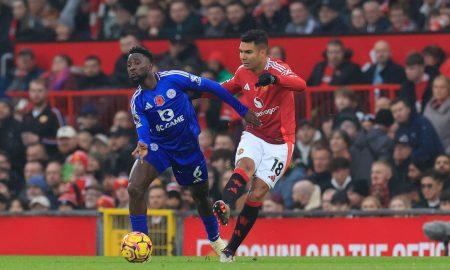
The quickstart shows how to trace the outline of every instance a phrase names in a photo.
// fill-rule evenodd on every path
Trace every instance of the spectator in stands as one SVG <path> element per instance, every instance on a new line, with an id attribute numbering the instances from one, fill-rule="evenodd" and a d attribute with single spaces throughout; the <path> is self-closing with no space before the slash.
<path id="1" fill-rule="evenodd" d="M 403 6 L 399 5 L 392 5 L 389 10 L 389 20 L 391 25 L 389 29 L 387 30 L 390 32 L 409 32 L 417 30 L 417 26 L 416 25 L 404 8 Z"/>
<path id="2" fill-rule="evenodd" d="M 321 190 L 326 190 L 326 185 L 331 181 L 331 177 L 330 166 L 332 154 L 330 149 L 326 146 L 325 146 L 323 142 L 317 141 L 313 146 L 311 151 L 311 155 L 313 163 L 313 169 L 314 173 L 307 179 L 311 180 L 320 187 Z"/>
<path id="3" fill-rule="evenodd" d="M 105 169 L 106 170 L 110 171 L 110 170 L 109 166 L 108 168 L 106 163 L 107 157 L 108 157 L 110 152 L 110 148 L 108 147 L 109 143 L 109 140 L 107 136 L 103 134 L 98 134 L 94 136 L 93 142 L 91 147 L 90 152 L 95 153 L 96 153 L 97 159 L 101 160 L 100 161 L 99 167 L 101 167 Z"/>
<path id="4" fill-rule="evenodd" d="M 425 65 L 423 56 L 419 53 L 411 53 L 406 60 L 406 65 L 405 70 L 407 79 L 403 83 L 400 91 L 400 95 L 404 97 L 408 100 L 409 104 L 413 105 L 412 109 L 420 113 L 424 111 L 426 105 L 430 99 L 432 95 L 432 83 L 437 74 L 431 70 L 427 73 L 425 69 Z"/>
<path id="5" fill-rule="evenodd" d="M 321 210 L 326 211 L 332 211 L 333 206 L 331 203 L 331 202 L 333 195 L 337 192 L 335 189 L 331 189 L 331 188 L 324 191 L 323 190 L 321 202 L 322 205 Z"/>
<path id="6" fill-rule="evenodd" d="M 109 144 L 111 151 L 108 157 L 108 162 L 113 174 L 117 176 L 122 175 L 122 174 L 127 175 L 130 171 L 132 167 L 134 162 L 134 158 L 131 154 L 134 148 L 130 141 L 130 138 L 127 131 L 121 128 L 115 127 L 110 128 L 109 140 Z"/>
<path id="7" fill-rule="evenodd" d="M 350 201 L 345 191 L 337 191 L 337 192 L 333 194 L 331 201 L 332 206 L 331 210 L 334 211 L 347 211 L 351 209 L 350 205 Z"/>
<path id="8" fill-rule="evenodd" d="M 408 169 L 411 162 L 412 147 L 409 143 L 409 141 L 403 141 L 399 139 L 395 140 L 395 145 L 393 153 L 394 169 L 396 177 L 400 182 L 406 182 L 408 177 Z"/>
<path id="9" fill-rule="evenodd" d="M 365 198 L 364 198 L 361 204 L 361 210 L 364 211 L 368 211 L 379 210 L 383 208 L 378 198 L 374 196 L 369 196 Z"/>
<path id="10" fill-rule="evenodd" d="M 185 35 L 194 36 L 199 35 L 203 33 L 203 27 L 200 16 L 190 11 L 189 4 L 184 0 L 175 0 L 171 2 L 169 8 L 169 20 L 166 21 L 163 28 L 161 30 L 161 35 L 168 37 L 172 37 L 176 35 Z"/>
<path id="11" fill-rule="evenodd" d="M 406 78 L 405 73 L 403 67 L 394 62 L 391 57 L 391 50 L 388 42 L 383 40 L 378 40 L 374 45 L 373 50 L 375 54 L 375 61 L 369 68 L 365 73 L 366 78 L 367 82 L 374 84 L 400 84 L 404 82 Z"/>
<path id="12" fill-rule="evenodd" d="M 272 46 L 269 50 L 269 57 L 274 58 L 281 59 L 279 60 L 286 61 L 286 52 L 284 48 L 280 45 L 274 45 L 276 46 Z"/>
<path id="13" fill-rule="evenodd" d="M 347 195 L 349 199 L 350 203 L 352 209 L 360 209 L 363 199 L 369 195 L 369 190 L 368 183 L 365 181 L 353 181 L 348 185 L 347 190 Z"/>
<path id="14" fill-rule="evenodd" d="M 232 1 L 226 8 L 227 17 L 229 25 L 226 31 L 226 35 L 238 35 L 252 29 L 256 28 L 256 23 L 254 19 L 251 15 L 246 12 L 246 8 L 242 2 L 238 1 Z"/>
<path id="15" fill-rule="evenodd" d="M 113 121 L 113 126 L 115 126 L 126 130 L 128 133 L 130 137 L 130 141 L 133 143 L 137 141 L 136 132 L 136 131 L 129 112 L 125 111 L 117 111 L 114 116 Z"/>
<path id="16" fill-rule="evenodd" d="M 72 73 L 71 69 L 72 63 L 72 59 L 68 56 L 64 54 L 58 54 L 54 56 L 52 63 L 51 70 L 44 73 L 40 77 L 45 79 L 49 90 L 73 90 L 77 89 L 77 77 Z"/>
<path id="17" fill-rule="evenodd" d="M 318 23 L 311 14 L 308 7 L 304 1 L 297 0 L 290 2 L 289 6 L 290 18 L 290 22 L 286 25 L 285 32 L 286 34 L 290 34 L 303 35 L 311 34 L 318 25 Z"/>
<path id="18" fill-rule="evenodd" d="M 406 210 L 411 209 L 411 203 L 407 197 L 401 195 L 393 197 L 390 201 L 389 206 L 390 211 L 391 210 Z"/>
<path id="19" fill-rule="evenodd" d="M 440 202 L 439 209 L 442 210 L 450 210 L 450 190 L 443 190 L 440 197 Z"/>
<path id="20" fill-rule="evenodd" d="M 122 3 L 118 1 L 106 1 L 104 16 L 101 20 L 101 24 L 100 37 L 106 39 L 116 39 L 120 37 L 122 33 L 131 29 L 136 29 L 132 24 L 133 15 L 134 11 Z"/>
<path id="21" fill-rule="evenodd" d="M 164 209 L 166 204 L 167 198 L 167 194 L 166 190 L 163 186 L 159 185 L 154 185 L 149 188 L 148 195 L 147 207 L 151 209 Z"/>
<path id="22" fill-rule="evenodd" d="M 48 194 L 57 198 L 60 196 L 62 191 L 61 186 L 63 182 L 62 175 L 62 166 L 60 162 L 56 161 L 52 161 L 47 164 L 47 166 L 45 170 L 45 179 L 48 186 L 49 187 Z"/>
<path id="23" fill-rule="evenodd" d="M 166 18 L 164 11 L 159 5 L 154 4 L 154 5 L 149 6 L 149 9 L 147 15 L 148 26 L 147 31 L 147 36 L 151 38 L 156 38 L 161 37 L 161 30 L 165 22 Z"/>
<path id="24" fill-rule="evenodd" d="M 37 144 L 32 144 L 27 146 L 26 149 L 26 160 L 29 161 L 37 161 L 42 162 L 44 163 L 48 161 L 48 156 L 44 145 L 43 144 L 35 143 Z"/>
<path id="25" fill-rule="evenodd" d="M 44 172 L 43 164 L 37 161 L 29 161 L 31 162 L 26 162 L 26 163 L 24 167 L 24 171 L 23 175 L 24 175 L 25 182 L 27 182 L 34 176 L 41 176 L 45 173 Z"/>
<path id="26" fill-rule="evenodd" d="M 24 48 L 20 50 L 17 56 L 16 61 L 16 66 L 12 74 L 9 85 L 7 87 L 7 91 L 11 92 L 16 91 L 24 91 L 28 90 L 29 85 L 31 81 L 39 77 L 43 72 L 40 68 L 36 66 L 35 59 L 35 55 L 31 49 Z"/>
<path id="27" fill-rule="evenodd" d="M 391 105 L 391 111 L 394 117 L 395 121 L 399 126 L 395 136 L 397 140 L 409 143 L 412 147 L 412 162 L 418 164 L 424 168 L 432 168 L 435 159 L 439 154 L 443 153 L 443 148 L 439 138 L 435 130 L 429 120 L 422 116 L 415 113 L 411 108 L 407 100 L 403 98 L 397 98 Z"/>
<path id="28" fill-rule="evenodd" d="M 171 182 L 173 183 L 170 183 L 166 186 L 167 198 L 165 206 L 168 209 L 179 210 L 183 209 L 182 208 L 181 187 L 175 182 Z"/>
<path id="29" fill-rule="evenodd" d="M 234 162 L 234 151 L 232 151 L 224 149 L 218 149 L 213 152 L 210 160 L 210 164 L 216 169 L 219 175 L 224 175 L 225 171 L 233 169 Z"/>
<path id="30" fill-rule="evenodd" d="M 225 66 L 225 58 L 221 51 L 212 51 L 205 60 L 207 65 L 208 69 L 216 73 L 216 80 L 221 83 L 227 80 L 232 78 L 233 76 L 227 69 Z"/>
<path id="31" fill-rule="evenodd" d="M 62 126 L 64 127 L 60 127 L 57 131 L 56 139 L 57 143 L 57 153 L 54 155 L 54 159 L 58 160 L 59 162 L 64 163 L 68 157 L 78 149 L 77 134 L 76 130 L 73 127 L 69 126 Z"/>
<path id="32" fill-rule="evenodd" d="M 79 131 L 77 135 L 77 142 L 81 150 L 86 151 L 84 152 L 89 152 L 92 145 L 93 139 L 93 135 L 86 131 Z"/>
<path id="33" fill-rule="evenodd" d="M 349 32 L 355 34 L 361 34 L 366 33 L 366 23 L 363 10 L 361 9 L 363 8 L 356 7 L 358 8 L 354 8 L 351 13 L 351 26 Z"/>
<path id="34" fill-rule="evenodd" d="M 363 6 L 364 13 L 367 24 L 366 31 L 369 33 L 378 33 L 387 31 L 387 30 L 390 26 L 390 24 L 388 20 L 383 16 L 381 8 L 379 2 L 374 0 L 369 0 L 364 3 Z"/>
<path id="35" fill-rule="evenodd" d="M 337 1 L 327 0 L 322 0 L 319 6 L 319 26 L 314 30 L 313 34 L 326 35 L 334 35 L 345 34 L 349 32 L 349 27 L 345 23 L 339 16 L 339 7 Z"/>
<path id="36" fill-rule="evenodd" d="M 333 188 L 339 191 L 346 191 L 351 186 L 353 182 L 350 173 L 350 162 L 346 159 L 342 157 L 334 157 L 331 161 L 330 165 L 330 169 L 332 177 L 330 181 L 326 184 L 325 189 Z"/>
<path id="37" fill-rule="evenodd" d="M 371 175 L 371 185 L 369 189 L 369 194 L 378 198 L 383 206 L 383 207 L 387 207 L 391 196 L 397 195 L 399 193 L 397 187 L 396 182 L 393 178 L 393 174 L 391 166 L 388 162 L 384 161 L 377 161 L 372 164 Z"/>
<path id="38" fill-rule="evenodd" d="M 208 23 L 205 27 L 204 31 L 204 35 L 207 37 L 222 37 L 225 35 L 227 27 L 228 27 L 228 23 L 226 19 L 226 12 L 225 8 L 221 5 L 216 3 L 217 4 L 212 4 L 208 6 L 207 11 L 207 15 Z"/>
<path id="39" fill-rule="evenodd" d="M 0 151 L 5 151 L 10 157 L 13 164 L 14 170 L 19 171 L 23 168 L 21 165 L 24 161 L 24 151 L 25 151 L 23 143 L 21 139 L 22 126 L 13 116 L 14 109 L 12 101 L 6 98 L 0 98 L 0 130 L 1 128 L 0 137 Z"/>
<path id="40" fill-rule="evenodd" d="M 93 136 L 100 133 L 104 133 L 104 131 L 100 124 L 99 113 L 95 106 L 91 105 L 87 105 L 83 107 L 82 107 L 80 111 L 79 115 L 77 118 L 78 129 L 81 131 L 85 131 L 89 132 Z"/>
<path id="41" fill-rule="evenodd" d="M 435 32 L 440 32 L 442 31 L 447 33 L 450 27 L 450 14 L 442 12 L 441 14 L 438 10 L 433 10 L 428 17 L 428 19 L 427 24 L 425 29 L 426 31 Z"/>
<path id="42" fill-rule="evenodd" d="M 280 218 L 282 217 L 281 213 L 283 212 L 284 208 L 284 204 L 282 198 L 279 194 L 269 193 L 268 193 L 262 204 L 262 213 L 271 215 L 266 218 Z"/>
<path id="43" fill-rule="evenodd" d="M 130 88 L 134 85 L 128 80 L 127 65 L 128 53 L 130 49 L 136 46 L 140 46 L 141 42 L 137 33 L 132 31 L 128 31 L 121 34 L 119 38 L 119 42 L 121 53 L 122 53 L 116 61 L 115 63 L 114 70 L 112 78 L 114 84 L 114 88 Z"/>
<path id="44" fill-rule="evenodd" d="M 203 67 L 203 62 L 200 57 L 198 49 L 196 45 L 192 41 L 188 39 L 184 36 L 178 34 L 170 38 L 170 43 L 168 51 L 162 54 L 156 56 L 156 61 L 160 70 L 169 70 L 176 69 L 185 71 L 190 73 L 199 74 Z"/>
<path id="45" fill-rule="evenodd" d="M 66 193 L 65 193 L 58 197 L 58 211 L 62 212 L 75 210 L 79 209 L 79 206 L 77 204 L 76 198 L 74 194 Z"/>
<path id="46" fill-rule="evenodd" d="M 363 114 L 362 112 L 358 112 L 358 107 L 357 109 L 358 104 L 356 94 L 351 90 L 346 87 L 338 88 L 334 93 L 334 103 L 336 110 L 336 114 L 335 119 L 333 123 L 333 128 L 335 129 L 340 127 L 342 123 L 346 120 L 350 120 L 355 121 L 357 126 L 359 126 L 359 121 L 356 117 Z"/>
<path id="47" fill-rule="evenodd" d="M 447 176 L 448 180 L 450 180 L 450 156 L 446 154 L 441 154 L 443 155 L 440 155 L 436 158 L 434 166 L 434 170 L 446 176 Z"/>
<path id="48" fill-rule="evenodd" d="M 26 181 L 26 189 L 22 191 L 19 197 L 24 201 L 30 202 L 32 199 L 38 196 L 45 196 L 48 189 L 48 186 L 42 174 L 37 174 L 32 176 Z"/>
<path id="49" fill-rule="evenodd" d="M 338 128 L 343 131 L 348 135 L 350 139 L 350 143 L 349 148 L 355 139 L 360 128 L 360 125 L 357 117 L 353 115 L 347 114 L 348 115 L 341 116 L 337 121 L 341 124 L 339 124 Z"/>
<path id="50" fill-rule="evenodd" d="M 309 211 L 319 209 L 321 205 L 321 192 L 320 187 L 309 180 L 301 180 L 294 184 L 292 191 L 292 199 L 293 203 L 291 209 L 296 210 L 302 210 Z"/>
<path id="51" fill-rule="evenodd" d="M 22 163 L 18 166 L 13 167 L 6 152 L 0 149 L 0 181 L 5 182 L 7 185 L 10 191 L 14 196 L 18 195 L 22 188 L 23 184 L 23 177 L 19 176 L 23 173 Z"/>
<path id="52" fill-rule="evenodd" d="M 84 193 L 84 208 L 89 210 L 90 209 L 97 209 L 97 203 L 99 200 L 104 194 L 100 186 L 96 183 L 95 183 L 85 187 L 83 191 Z M 79 204 L 80 203 L 78 199 L 77 200 L 77 204 Z"/>
<path id="53" fill-rule="evenodd" d="M 420 180 L 423 199 L 420 203 L 415 206 L 415 208 L 431 208 L 438 209 L 440 202 L 440 198 L 443 188 L 443 182 L 447 179 L 444 179 L 442 175 L 433 171 L 426 174 Z"/>
<path id="54" fill-rule="evenodd" d="M 313 143 L 321 138 L 320 133 L 310 121 L 306 120 L 302 120 L 297 126 L 296 141 L 293 152 L 292 160 L 294 165 L 307 169 L 312 168 L 312 162 L 310 158 L 311 148 L 312 150 Z"/>
<path id="55" fill-rule="evenodd" d="M 333 130 L 330 140 L 330 147 L 332 154 L 333 158 L 341 157 L 346 159 L 348 160 L 352 159 L 350 154 L 349 149 L 351 145 L 351 140 L 347 133 L 345 131 L 341 130 L 335 130 L 334 132 Z"/>
<path id="56" fill-rule="evenodd" d="M 114 181 L 113 186 L 113 197 L 115 198 L 116 202 L 116 208 L 128 208 L 129 202 L 129 197 L 127 189 L 128 187 L 128 179 L 126 178 L 119 178 Z"/>
<path id="57" fill-rule="evenodd" d="M 83 90 L 89 90 L 98 89 L 111 88 L 112 86 L 110 80 L 103 72 L 101 68 L 101 59 L 94 55 L 90 55 L 85 58 L 84 62 L 83 71 L 83 75 L 80 79 L 78 83 L 78 89 Z"/>
<path id="58" fill-rule="evenodd" d="M 58 128 L 63 125 L 63 120 L 61 114 L 56 108 L 51 108 L 47 100 L 48 92 L 45 80 L 41 78 L 31 81 L 29 89 L 29 95 L 32 106 L 31 110 L 26 114 L 24 116 L 22 123 L 22 140 L 25 145 L 33 144 L 39 142 L 43 143 L 47 149 L 47 153 L 52 154 L 55 152 L 55 138 Z"/>
<path id="59" fill-rule="evenodd" d="M 308 80 L 308 85 L 312 86 L 319 85 L 343 85 L 363 83 L 364 80 L 363 75 L 358 65 L 346 58 L 345 53 L 345 48 L 343 44 L 340 40 L 332 40 L 328 42 L 325 54 L 325 61 L 317 64 Z"/>
<path id="60" fill-rule="evenodd" d="M 287 24 L 289 20 L 289 16 L 288 12 L 285 7 L 283 7 L 280 0 L 262 0 L 260 5 L 261 7 L 262 14 L 257 17 L 258 26 L 265 31 L 270 34 L 278 34 L 283 33 Z"/>
<path id="61" fill-rule="evenodd" d="M 214 140 L 214 150 L 223 149 L 233 152 L 236 150 L 236 147 L 232 137 L 227 133 L 219 133 L 221 134 L 217 134 Z"/>
<path id="62" fill-rule="evenodd" d="M 436 45 L 429 45 L 424 48 L 423 48 L 422 52 L 426 69 L 434 69 L 434 72 L 437 73 L 439 72 L 439 69 L 444 62 L 446 60 L 447 56 L 446 52 L 440 47 Z"/>
<path id="63" fill-rule="evenodd" d="M 146 5 L 142 5 L 137 8 L 135 15 L 135 24 L 139 33 L 140 38 L 147 38 L 148 34 L 147 32 L 149 27 L 149 23 L 147 17 L 149 11 L 149 7 Z"/>
<path id="64" fill-rule="evenodd" d="M 427 104 L 425 109 L 424 116 L 430 121 L 437 133 L 440 139 L 446 153 L 450 155 L 450 131 L 448 128 L 448 123 L 450 123 L 450 79 L 442 75 L 440 75 L 434 79 L 432 86 L 433 95 L 431 99 Z"/>
<path id="65" fill-rule="evenodd" d="M 24 0 L 14 0 L 11 4 L 12 8 L 12 12 L 13 18 L 12 22 L 3 29 L 9 29 L 9 33 L 15 40 L 23 42 L 27 42 L 39 40 L 49 40 L 54 36 L 54 31 L 46 31 L 41 19 L 41 16 L 33 16 L 34 5 Z"/>
<path id="66" fill-rule="evenodd" d="M 45 196 L 37 196 L 30 201 L 29 207 L 31 211 L 38 211 L 40 212 L 49 210 L 51 205 L 49 199 Z"/>
<path id="67" fill-rule="evenodd" d="M 28 209 L 27 205 L 22 201 L 21 200 L 16 198 L 17 199 L 13 199 L 10 203 L 8 211 L 11 213 L 18 213 L 23 212 Z"/>
<path id="68" fill-rule="evenodd" d="M 390 128 L 394 121 L 391 110 L 383 109 L 377 112 L 374 122 L 375 123 L 373 127 L 367 131 L 363 131 L 359 132 L 354 142 L 351 146 L 350 151 L 352 157 L 351 164 L 351 174 L 354 180 L 364 180 L 366 181 L 370 179 L 370 169 L 373 162 L 377 160 L 389 160 L 391 159 L 394 147 L 394 142 L 388 135 L 389 128 Z"/>

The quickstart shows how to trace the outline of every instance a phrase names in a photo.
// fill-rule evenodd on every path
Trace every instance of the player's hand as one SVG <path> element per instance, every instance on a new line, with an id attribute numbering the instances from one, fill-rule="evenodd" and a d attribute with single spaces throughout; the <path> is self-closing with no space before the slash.
<path id="1" fill-rule="evenodd" d="M 132 151 L 132 156 L 134 156 L 138 155 L 140 160 L 141 164 L 143 163 L 143 159 L 148 153 L 148 145 L 142 142 L 138 141 L 137 146 L 133 152 Z"/>
<path id="2" fill-rule="evenodd" d="M 261 126 L 262 123 L 261 122 L 258 118 L 255 112 L 251 110 L 248 110 L 244 118 L 247 122 L 248 123 L 252 124 L 256 126 Z"/>
<path id="3" fill-rule="evenodd" d="M 261 87 L 266 86 L 272 84 L 276 84 L 278 80 L 278 78 L 274 75 L 270 73 L 264 73 L 259 76 L 258 81 L 255 85 L 255 87 Z"/>

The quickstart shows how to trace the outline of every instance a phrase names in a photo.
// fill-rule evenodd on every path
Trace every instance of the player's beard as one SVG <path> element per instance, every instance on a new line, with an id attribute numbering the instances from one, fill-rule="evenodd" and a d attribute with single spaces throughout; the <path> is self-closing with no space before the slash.
<path id="1" fill-rule="evenodd" d="M 135 84 L 137 86 L 145 82 L 146 79 L 148 75 L 148 73 L 145 73 L 141 75 L 137 75 L 134 77 L 129 79 L 133 82 L 131 83 Z"/>

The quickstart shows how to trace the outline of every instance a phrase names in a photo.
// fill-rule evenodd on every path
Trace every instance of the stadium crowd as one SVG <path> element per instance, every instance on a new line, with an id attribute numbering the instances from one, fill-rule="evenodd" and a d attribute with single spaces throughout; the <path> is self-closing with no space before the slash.
<path id="1" fill-rule="evenodd" d="M 94 55 L 87 56 L 82 67 L 74 67 L 70 58 L 63 54 L 54 56 L 50 71 L 43 71 L 35 63 L 35 55 L 31 49 L 22 49 L 17 53 L 14 65 L 1 80 L 2 93 L 28 91 L 30 101 L 0 98 L 0 211 L 96 209 L 100 207 L 128 208 L 127 178 L 134 161 L 131 153 L 135 146 L 136 134 L 128 111 L 117 111 L 111 123 L 102 123 L 100 107 L 86 103 L 81 109 L 74 126 L 68 126 L 66 116 L 48 103 L 48 95 L 50 91 L 105 89 L 131 87 L 126 70 L 127 51 L 148 38 L 170 38 L 168 52 L 156 56 L 156 70 L 181 69 L 222 82 L 233 76 L 223 65 L 223 55 L 215 51 L 205 59 L 201 59 L 192 36 L 214 37 L 238 34 L 255 26 L 264 29 L 272 35 L 335 34 L 449 30 L 450 3 L 444 0 L 412 1 L 284 1 L 280 0 L 244 1 L 200 1 L 191 6 L 180 0 L 164 1 L 78 1 L 12 0 L 0 5 L 0 25 L 10 30 L 0 44 L 39 40 L 118 39 L 123 54 L 117 59 L 114 72 L 110 77 L 102 72 L 100 59 Z M 311 211 L 316 210 L 336 211 L 354 209 L 366 210 L 423 208 L 450 209 L 450 69 L 445 50 L 435 45 L 426 46 L 421 52 L 410 53 L 403 63 L 392 62 L 389 43 L 381 40 L 374 44 L 373 64 L 362 68 L 351 61 L 351 52 L 338 38 L 327 43 L 323 61 L 315 66 L 308 79 L 308 85 L 342 85 L 324 106 L 333 106 L 334 116 L 317 119 L 299 119 L 293 158 L 288 171 L 263 203 L 263 212 L 278 213 L 287 209 Z M 201 99 L 192 101 L 196 107 L 202 131 L 199 140 L 208 163 L 211 198 L 217 200 L 232 172 L 237 143 L 244 125 L 231 109 L 215 100 Z M 171 171 L 167 171 L 154 182 L 148 191 L 148 207 L 156 209 L 192 210 L 194 206 L 188 190 L 177 185 Z M 397 98 L 393 100 L 381 95 L 376 98 L 375 114 L 370 114 L 356 94 L 344 86 L 352 84 L 374 84 L 389 83 L 402 85 Z M 270 51 L 272 57 L 286 58 L 283 48 L 275 45 Z M 235 205 L 238 210 L 242 207 L 242 200 Z M 89 16 L 96 18 L 89 25 Z"/>

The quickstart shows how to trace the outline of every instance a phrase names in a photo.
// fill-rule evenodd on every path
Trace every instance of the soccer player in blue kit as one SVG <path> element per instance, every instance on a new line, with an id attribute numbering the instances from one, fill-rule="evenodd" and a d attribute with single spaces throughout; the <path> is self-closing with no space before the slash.
<path id="1" fill-rule="evenodd" d="M 205 160 L 199 146 L 198 137 L 200 130 L 195 112 L 187 92 L 193 91 L 199 93 L 210 91 L 234 108 L 250 124 L 261 125 L 255 113 L 243 105 L 216 82 L 178 70 L 152 73 L 153 61 L 153 56 L 148 50 L 142 47 L 134 47 L 129 52 L 127 67 L 129 78 L 135 83 L 139 85 L 131 100 L 131 110 L 138 135 L 138 144 L 132 155 L 140 157 L 134 164 L 130 174 L 130 182 L 128 188 L 130 200 L 129 208 L 132 230 L 142 232 L 148 235 L 147 218 L 147 208 L 144 195 L 150 184 L 160 173 L 171 167 L 178 183 L 189 188 L 207 233 L 211 245 L 218 255 L 226 245 L 220 237 L 217 219 L 212 213 L 212 203 L 208 198 L 208 178 Z"/>

